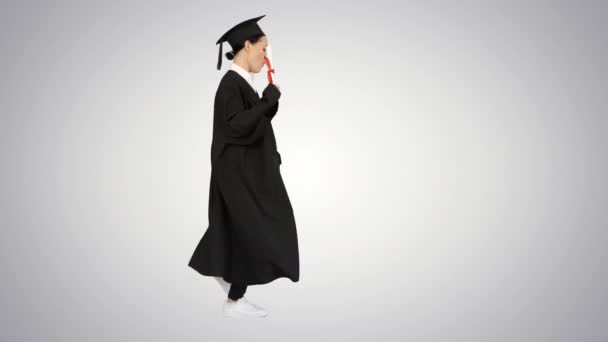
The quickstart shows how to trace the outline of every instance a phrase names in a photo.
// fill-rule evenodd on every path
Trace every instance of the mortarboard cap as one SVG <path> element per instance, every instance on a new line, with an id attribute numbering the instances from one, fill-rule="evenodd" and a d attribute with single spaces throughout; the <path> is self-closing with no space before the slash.
<path id="1" fill-rule="evenodd" d="M 248 39 L 254 35 L 259 34 L 265 34 L 258 25 L 257 22 L 266 15 L 263 15 L 258 17 L 247 20 L 240 23 L 233 27 L 225 33 L 220 37 L 216 44 L 219 44 L 219 53 L 218 58 L 217 69 L 220 70 L 222 61 L 222 46 L 224 41 L 227 41 L 231 46 L 234 49 L 236 45 L 243 42 Z"/>

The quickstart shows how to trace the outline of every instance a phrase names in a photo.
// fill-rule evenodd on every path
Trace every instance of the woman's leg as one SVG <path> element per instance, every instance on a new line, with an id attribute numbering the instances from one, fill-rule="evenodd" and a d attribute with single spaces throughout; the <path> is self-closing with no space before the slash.
<path id="1" fill-rule="evenodd" d="M 226 294 L 228 294 L 229 293 L 230 283 L 226 282 L 222 277 L 215 276 L 214 278 L 218 281 L 219 284 Z"/>
<path id="2" fill-rule="evenodd" d="M 228 295 L 229 300 L 235 301 L 242 297 L 246 291 L 247 285 L 240 285 L 232 283 L 230 287 L 230 289 Z"/>

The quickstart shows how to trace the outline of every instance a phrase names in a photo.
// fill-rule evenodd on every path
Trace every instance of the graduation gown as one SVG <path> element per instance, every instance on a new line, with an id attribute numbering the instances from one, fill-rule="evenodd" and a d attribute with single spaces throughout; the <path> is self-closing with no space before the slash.
<path id="1" fill-rule="evenodd" d="M 299 281 L 299 253 L 294 213 L 280 173 L 281 160 L 271 122 L 278 109 L 280 92 L 276 86 L 269 84 L 264 90 L 261 98 L 243 77 L 233 70 L 228 70 L 221 80 L 215 95 L 213 126 L 213 137 L 211 147 L 211 174 L 208 207 L 209 224 L 193 253 L 188 265 L 202 275 L 222 277 L 226 282 L 246 285 L 265 284 L 284 276 L 294 282 Z"/>

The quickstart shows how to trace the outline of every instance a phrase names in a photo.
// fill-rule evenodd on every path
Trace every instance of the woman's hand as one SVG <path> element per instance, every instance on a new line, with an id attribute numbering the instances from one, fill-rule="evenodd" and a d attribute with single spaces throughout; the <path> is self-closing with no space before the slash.
<path id="1" fill-rule="evenodd" d="M 272 83 L 268 83 L 265 89 L 263 90 L 262 95 L 262 99 L 266 101 L 278 101 L 281 95 L 281 92 L 279 88 L 276 84 Z"/>

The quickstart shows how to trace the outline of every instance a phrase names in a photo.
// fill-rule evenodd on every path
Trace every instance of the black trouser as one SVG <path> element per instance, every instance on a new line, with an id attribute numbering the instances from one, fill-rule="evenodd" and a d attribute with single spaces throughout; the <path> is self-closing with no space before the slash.
<path id="1" fill-rule="evenodd" d="M 237 300 L 243 296 L 246 290 L 247 286 L 248 285 L 239 285 L 232 283 L 229 290 L 228 297 L 233 300 Z"/>

